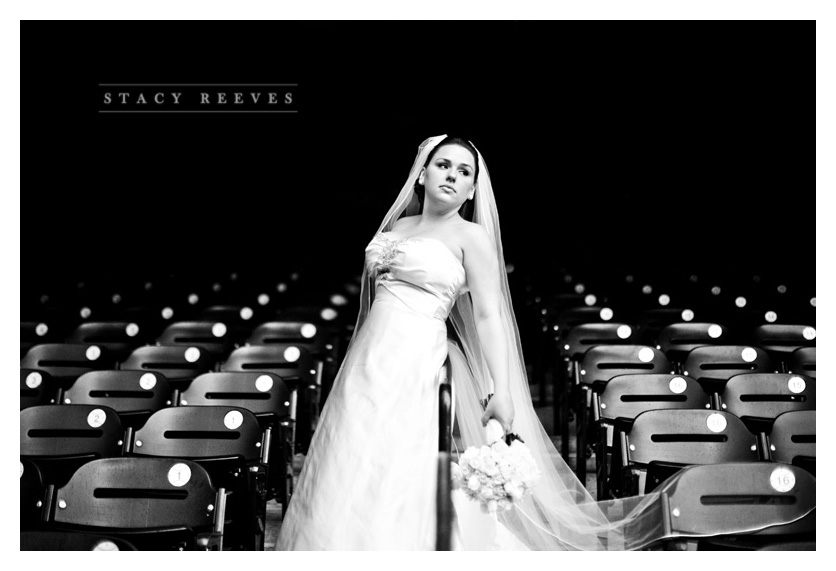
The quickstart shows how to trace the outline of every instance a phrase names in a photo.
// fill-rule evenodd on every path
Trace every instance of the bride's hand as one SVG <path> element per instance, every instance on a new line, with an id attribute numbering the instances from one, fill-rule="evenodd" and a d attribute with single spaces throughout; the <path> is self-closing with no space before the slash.
<path id="1" fill-rule="evenodd" d="M 510 395 L 504 394 L 494 394 L 491 398 L 481 420 L 484 427 L 492 417 L 496 419 L 502 426 L 505 433 L 511 432 L 514 416 L 514 407 Z"/>

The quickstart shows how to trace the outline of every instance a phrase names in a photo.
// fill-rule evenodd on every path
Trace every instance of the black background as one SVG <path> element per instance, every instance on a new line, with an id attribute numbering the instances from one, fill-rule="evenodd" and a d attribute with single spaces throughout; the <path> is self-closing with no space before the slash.
<path id="1" fill-rule="evenodd" d="M 86 23 L 22 23 L 22 118 L 21 267 L 23 282 L 108 273 L 204 269 L 265 271 L 311 266 L 360 271 L 363 249 L 402 185 L 421 140 L 453 131 L 472 139 L 486 159 L 497 196 L 507 260 L 526 266 L 554 263 L 575 268 L 672 268 L 791 273 L 811 282 L 815 279 L 814 110 L 815 22 L 776 23 L 504 22 L 432 22 Z M 100 114 L 99 83 L 297 83 L 298 114 Z"/>

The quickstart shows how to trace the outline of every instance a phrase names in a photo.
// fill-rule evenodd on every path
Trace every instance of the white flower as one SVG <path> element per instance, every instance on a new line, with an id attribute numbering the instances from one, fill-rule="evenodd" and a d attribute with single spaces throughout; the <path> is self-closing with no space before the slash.
<path id="1" fill-rule="evenodd" d="M 469 447 L 460 457 L 458 465 L 453 464 L 451 475 L 454 481 L 472 500 L 477 501 L 484 512 L 510 509 L 515 503 L 527 495 L 541 474 L 528 448 L 519 441 L 514 441 L 510 447 L 500 440 L 491 446 Z"/>
<path id="2" fill-rule="evenodd" d="M 451 462 L 451 479 L 454 489 L 461 487 L 463 480 L 463 471 L 459 465 L 455 462 Z"/>
<path id="3" fill-rule="evenodd" d="M 477 476 L 473 475 L 468 480 L 467 485 L 469 489 L 475 491 L 479 489 L 480 488 L 480 484 L 479 479 Z"/>
<path id="4" fill-rule="evenodd" d="M 502 454 L 508 449 L 508 445 L 503 440 L 499 440 L 491 444 L 491 450 L 495 453 Z"/>
<path id="5" fill-rule="evenodd" d="M 522 499 L 523 495 L 523 490 L 522 485 L 518 482 L 511 481 L 504 484 L 504 488 L 505 492 L 509 495 L 515 500 Z"/>

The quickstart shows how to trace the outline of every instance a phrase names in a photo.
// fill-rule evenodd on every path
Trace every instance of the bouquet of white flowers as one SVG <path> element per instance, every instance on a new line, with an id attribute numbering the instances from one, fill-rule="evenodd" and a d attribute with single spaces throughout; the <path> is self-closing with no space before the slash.
<path id="1" fill-rule="evenodd" d="M 460 457 L 458 463 L 452 463 L 452 478 L 454 488 L 463 490 L 465 494 L 473 500 L 479 502 L 484 512 L 494 512 L 509 509 L 518 501 L 527 496 L 541 475 L 531 452 L 520 438 L 512 434 L 503 439 L 504 432 L 499 422 L 491 418 L 486 429 L 489 445 L 478 447 L 470 446 Z"/>

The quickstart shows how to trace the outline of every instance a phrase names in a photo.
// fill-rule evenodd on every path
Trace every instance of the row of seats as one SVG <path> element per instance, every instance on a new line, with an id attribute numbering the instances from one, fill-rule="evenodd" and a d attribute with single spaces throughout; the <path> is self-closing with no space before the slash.
<path id="1" fill-rule="evenodd" d="M 647 493 L 685 465 L 764 461 L 796 465 L 815 475 L 815 410 L 798 410 L 782 413 L 774 420 L 768 432 L 752 433 L 740 417 L 728 412 L 678 408 L 645 410 L 631 419 L 601 417 L 596 451 L 599 466 L 597 474 L 599 495 L 603 497 L 620 497 Z"/>
<path id="2" fill-rule="evenodd" d="M 783 275 L 734 275 L 726 270 L 718 274 L 678 272 L 669 267 L 659 267 L 658 271 L 619 272 L 606 268 L 588 267 L 576 272 L 561 268 L 552 268 L 545 264 L 539 264 L 535 267 L 521 268 L 509 275 L 509 281 L 514 279 L 517 293 L 525 303 L 542 307 L 563 306 L 574 296 L 582 298 L 592 296 L 601 302 L 620 307 L 627 311 L 635 311 L 659 306 L 688 307 L 693 310 L 731 310 L 738 308 L 786 309 L 797 315 L 808 313 L 810 308 L 815 308 L 815 281 L 800 272 L 793 272 Z"/>
<path id="3" fill-rule="evenodd" d="M 628 275 L 616 280 L 610 271 L 583 280 L 566 272 L 538 276 L 520 276 L 523 293 L 516 296 L 521 333 L 541 406 L 552 396 L 556 431 L 561 437 L 561 452 L 569 463 L 572 439 L 577 447 L 575 466 L 578 477 L 586 483 L 587 459 L 594 457 L 598 499 L 635 496 L 662 489 L 666 513 L 659 514 L 672 538 L 650 547 L 654 549 L 765 549 L 782 542 L 792 549 L 815 549 L 815 293 L 795 281 L 709 279 L 665 272 L 645 277 Z M 748 526 L 756 530 L 772 520 L 776 526 L 755 534 L 739 534 Z"/>
<path id="4" fill-rule="evenodd" d="M 216 537 L 202 548 L 263 549 L 267 499 L 275 497 L 286 506 L 289 495 L 284 426 L 278 417 L 258 417 L 246 408 L 220 405 L 170 407 L 153 413 L 139 429 L 123 425 L 117 411 L 102 405 L 73 404 L 60 406 L 34 406 L 21 411 L 20 449 L 21 461 L 21 528 L 40 531 L 93 527 L 110 529 L 129 528 L 132 540 L 141 540 L 145 548 L 160 548 L 160 529 L 149 535 L 148 528 L 191 527 L 192 536 L 202 529 Z M 168 547 L 197 548 L 198 543 L 184 543 L 179 533 L 176 540 L 166 539 Z M 216 510 L 222 511 L 218 520 Z"/>
<path id="5" fill-rule="evenodd" d="M 646 382 L 647 396 L 644 406 L 660 408 L 672 408 L 672 402 L 683 402 L 683 395 L 670 396 L 674 386 L 681 388 L 692 384 L 693 389 L 701 392 L 709 407 L 724 411 L 730 405 L 737 411 L 747 414 L 754 409 L 760 417 L 774 415 L 776 409 L 780 411 L 815 408 L 814 377 L 792 372 L 781 374 L 764 350 L 756 347 L 725 345 L 696 346 L 687 353 L 681 365 L 673 364 L 664 352 L 651 346 L 602 344 L 592 346 L 584 352 L 567 359 L 563 368 L 566 393 L 561 412 L 568 416 L 568 409 L 575 411 L 577 418 L 576 434 L 578 458 L 576 465 L 579 477 L 585 478 L 585 453 L 589 440 L 588 435 L 596 430 L 593 421 L 597 402 L 604 402 L 603 395 L 612 380 L 622 375 L 642 375 L 639 379 Z M 656 394 L 651 386 L 654 382 L 667 383 L 671 386 L 657 385 Z M 605 477 L 598 481 L 599 493 L 605 484 Z M 745 397 L 749 409 L 738 401 Z M 756 398 L 760 403 L 759 407 L 753 407 Z M 602 460 L 599 455 L 597 459 L 600 468 Z M 776 407 L 780 400 L 783 407 Z"/>
<path id="6" fill-rule="evenodd" d="M 344 333 L 338 325 L 319 320 L 315 322 L 274 317 L 272 321 L 262 321 L 235 319 L 222 320 L 206 318 L 192 321 L 176 321 L 169 323 L 158 333 L 137 323 L 125 321 L 91 321 L 80 324 L 67 336 L 56 335 L 53 328 L 42 322 L 20 322 L 21 358 L 33 345 L 53 343 L 78 343 L 97 344 L 107 348 L 116 359 L 125 359 L 132 350 L 147 344 L 182 345 L 197 345 L 216 356 L 228 353 L 235 347 L 247 344 L 266 344 L 292 341 L 308 345 L 314 351 L 336 359 Z"/>
<path id="7" fill-rule="evenodd" d="M 264 549 L 267 501 L 274 499 L 286 509 L 293 487 L 291 463 L 294 453 L 305 452 L 354 323 L 359 287 L 349 279 L 342 284 L 294 272 L 282 278 L 266 279 L 235 274 L 194 280 L 192 276 L 158 276 L 141 280 L 125 279 L 38 283 L 25 288 L 21 311 L 21 549 Z"/>
<path id="8" fill-rule="evenodd" d="M 21 407 L 30 405 L 107 399 L 115 391 L 149 400 L 153 391 L 136 391 L 145 383 L 154 386 L 159 399 L 165 398 L 167 403 L 178 403 L 196 378 L 211 372 L 242 373 L 263 373 L 292 393 L 294 406 L 290 413 L 295 423 L 296 450 L 303 452 L 307 449 L 317 418 L 320 404 L 326 397 L 334 372 L 324 381 L 327 362 L 316 358 L 307 348 L 293 344 L 251 345 L 233 350 L 226 360 L 219 363 L 208 353 L 197 347 L 171 346 L 146 346 L 134 350 L 124 362 L 117 363 L 98 345 L 76 344 L 45 344 L 32 347 L 21 361 Z M 101 374 L 84 376 L 96 370 Z M 126 375 L 105 374 L 118 371 Z"/>

